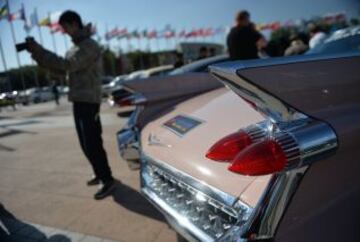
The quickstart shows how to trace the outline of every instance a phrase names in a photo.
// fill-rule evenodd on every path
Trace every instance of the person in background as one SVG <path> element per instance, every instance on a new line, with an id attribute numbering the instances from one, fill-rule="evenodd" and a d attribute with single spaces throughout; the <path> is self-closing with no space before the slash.
<path id="1" fill-rule="evenodd" d="M 285 51 L 284 55 L 287 56 L 295 55 L 304 54 L 309 48 L 297 34 L 293 34 L 290 38 L 291 43 L 290 44 L 290 45 Z"/>
<path id="2" fill-rule="evenodd" d="M 230 31 L 227 37 L 227 45 L 231 61 L 232 60 L 242 60 L 259 58 L 258 53 L 258 45 L 263 47 L 264 43 L 258 44 L 259 41 L 266 42 L 262 35 L 255 29 L 254 24 L 250 20 L 250 15 L 248 11 L 242 10 L 237 14 L 236 19 L 236 23 L 234 27 Z"/>
<path id="3" fill-rule="evenodd" d="M 323 32 L 319 26 L 313 23 L 310 23 L 308 26 L 308 28 L 310 36 L 309 44 L 309 48 L 312 49 L 320 45 L 325 41 L 327 37 L 326 33 Z"/>
<path id="4" fill-rule="evenodd" d="M 177 52 L 176 55 L 176 60 L 174 64 L 174 68 L 178 68 L 184 65 L 183 56 L 183 54 L 179 52 Z"/>
<path id="5" fill-rule="evenodd" d="M 54 80 L 52 87 L 52 92 L 54 96 L 55 101 L 57 106 L 60 104 L 59 101 L 59 92 L 58 87 L 55 81 Z"/>
<path id="6" fill-rule="evenodd" d="M 204 46 L 202 46 L 199 50 L 199 54 L 197 60 L 200 60 L 208 57 L 208 51 L 206 47 Z"/>
<path id="7" fill-rule="evenodd" d="M 65 33 L 70 36 L 74 45 L 66 54 L 64 58 L 60 57 L 53 53 L 45 49 L 33 39 L 27 39 L 28 51 L 32 54 L 32 58 L 41 66 L 49 70 L 68 77 L 69 89 L 69 101 L 73 102 L 73 112 L 76 129 L 82 150 L 92 167 L 95 176 L 87 182 L 87 186 L 101 184 L 100 188 L 94 195 L 95 200 L 102 199 L 111 194 L 116 185 L 110 168 L 108 162 L 107 156 L 103 146 L 102 133 L 102 128 L 99 114 L 102 94 L 101 91 L 101 81 L 100 77 L 101 71 L 101 60 L 102 52 L 100 47 L 97 42 L 91 39 L 91 25 L 84 26 L 79 14 L 69 10 L 62 13 L 60 17 L 59 22 Z"/>
<path id="8" fill-rule="evenodd" d="M 217 50 L 213 47 L 209 49 L 209 57 L 212 57 L 217 55 L 216 51 Z"/>

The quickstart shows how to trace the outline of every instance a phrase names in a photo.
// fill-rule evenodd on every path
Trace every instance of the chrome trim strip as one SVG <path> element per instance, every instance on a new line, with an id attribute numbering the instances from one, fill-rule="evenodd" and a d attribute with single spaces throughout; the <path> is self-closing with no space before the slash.
<path id="1" fill-rule="evenodd" d="M 142 151 L 141 158 L 142 163 L 145 161 L 150 163 L 156 166 L 160 167 L 173 176 L 178 178 L 181 181 L 191 186 L 207 195 L 212 198 L 230 207 L 234 206 L 239 200 L 238 198 L 225 193 L 222 191 L 192 177 L 187 174 L 172 167 L 168 165 L 164 162 L 157 159 L 152 158 L 143 152 Z M 247 207 L 249 205 L 244 203 Z"/>
<path id="2" fill-rule="evenodd" d="M 231 72 L 239 70 L 264 67 L 278 65 L 292 64 L 305 62 L 329 60 L 341 58 L 345 58 L 360 57 L 360 51 L 356 51 L 352 52 L 341 53 L 329 54 L 316 54 L 302 55 L 282 57 L 275 57 L 264 59 L 243 60 L 241 61 L 228 61 L 209 66 L 209 69 L 212 70 L 220 68 L 221 69 L 226 68 Z"/>
<path id="3" fill-rule="evenodd" d="M 257 86 L 243 79 L 239 73 L 241 71 L 245 69 L 270 66 L 277 65 L 299 63 L 303 62 L 327 60 L 342 58 L 360 57 L 360 52 L 352 53 L 325 55 L 307 55 L 291 57 L 285 57 L 273 58 L 262 60 L 237 61 L 218 64 L 210 66 L 210 72 L 218 79 L 237 94 L 246 100 L 256 104 L 257 111 L 258 111 L 267 117 L 270 117 L 274 122 L 281 123 L 291 122 L 308 118 L 307 116 L 274 97 Z"/>
<path id="4" fill-rule="evenodd" d="M 281 173 L 273 175 L 265 192 L 259 202 L 248 222 L 242 229 L 242 238 L 270 239 L 274 237 L 276 230 L 281 219 L 290 200 L 295 193 L 298 186 L 299 186 L 300 182 L 308 167 L 303 167 L 303 168 Z"/>

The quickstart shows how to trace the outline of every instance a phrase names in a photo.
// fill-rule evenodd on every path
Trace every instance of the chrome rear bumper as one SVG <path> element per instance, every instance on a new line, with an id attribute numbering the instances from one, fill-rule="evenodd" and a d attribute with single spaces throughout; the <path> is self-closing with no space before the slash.
<path id="1" fill-rule="evenodd" d="M 120 153 L 121 157 L 126 160 L 137 160 L 140 158 L 139 151 L 138 134 L 136 130 L 137 129 L 123 129 L 117 133 L 118 148 Z"/>
<path id="2" fill-rule="evenodd" d="M 148 157 L 142 156 L 141 171 L 141 190 L 144 196 L 164 215 L 171 226 L 184 237 L 190 241 L 214 241 L 221 240 L 222 237 L 232 230 L 233 227 L 245 223 L 252 211 L 252 209 L 238 200 L 238 199 L 206 185 L 191 178 L 181 173 L 154 161 Z"/>

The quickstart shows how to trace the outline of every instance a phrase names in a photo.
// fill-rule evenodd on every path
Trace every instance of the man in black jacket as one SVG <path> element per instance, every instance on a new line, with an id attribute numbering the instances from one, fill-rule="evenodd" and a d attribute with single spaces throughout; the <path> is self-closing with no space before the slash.
<path id="1" fill-rule="evenodd" d="M 259 58 L 258 53 L 258 49 L 257 45 L 258 41 L 263 38 L 261 34 L 255 30 L 255 26 L 251 23 L 250 19 L 250 15 L 247 11 L 243 10 L 238 13 L 236 19 L 236 25 L 231 30 L 227 38 L 227 44 L 230 57 L 231 60 L 242 60 Z"/>

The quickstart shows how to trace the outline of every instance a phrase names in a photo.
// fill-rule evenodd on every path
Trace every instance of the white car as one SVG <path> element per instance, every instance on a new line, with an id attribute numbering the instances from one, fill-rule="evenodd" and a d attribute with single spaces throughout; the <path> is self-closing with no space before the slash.
<path id="1" fill-rule="evenodd" d="M 142 70 L 136 71 L 130 74 L 129 75 L 126 79 L 126 80 L 141 79 L 147 78 L 153 76 L 161 76 L 165 75 L 175 68 L 174 67 L 173 65 L 163 65 L 165 66 L 160 66 L 153 68 L 148 69 L 146 70 Z"/>

